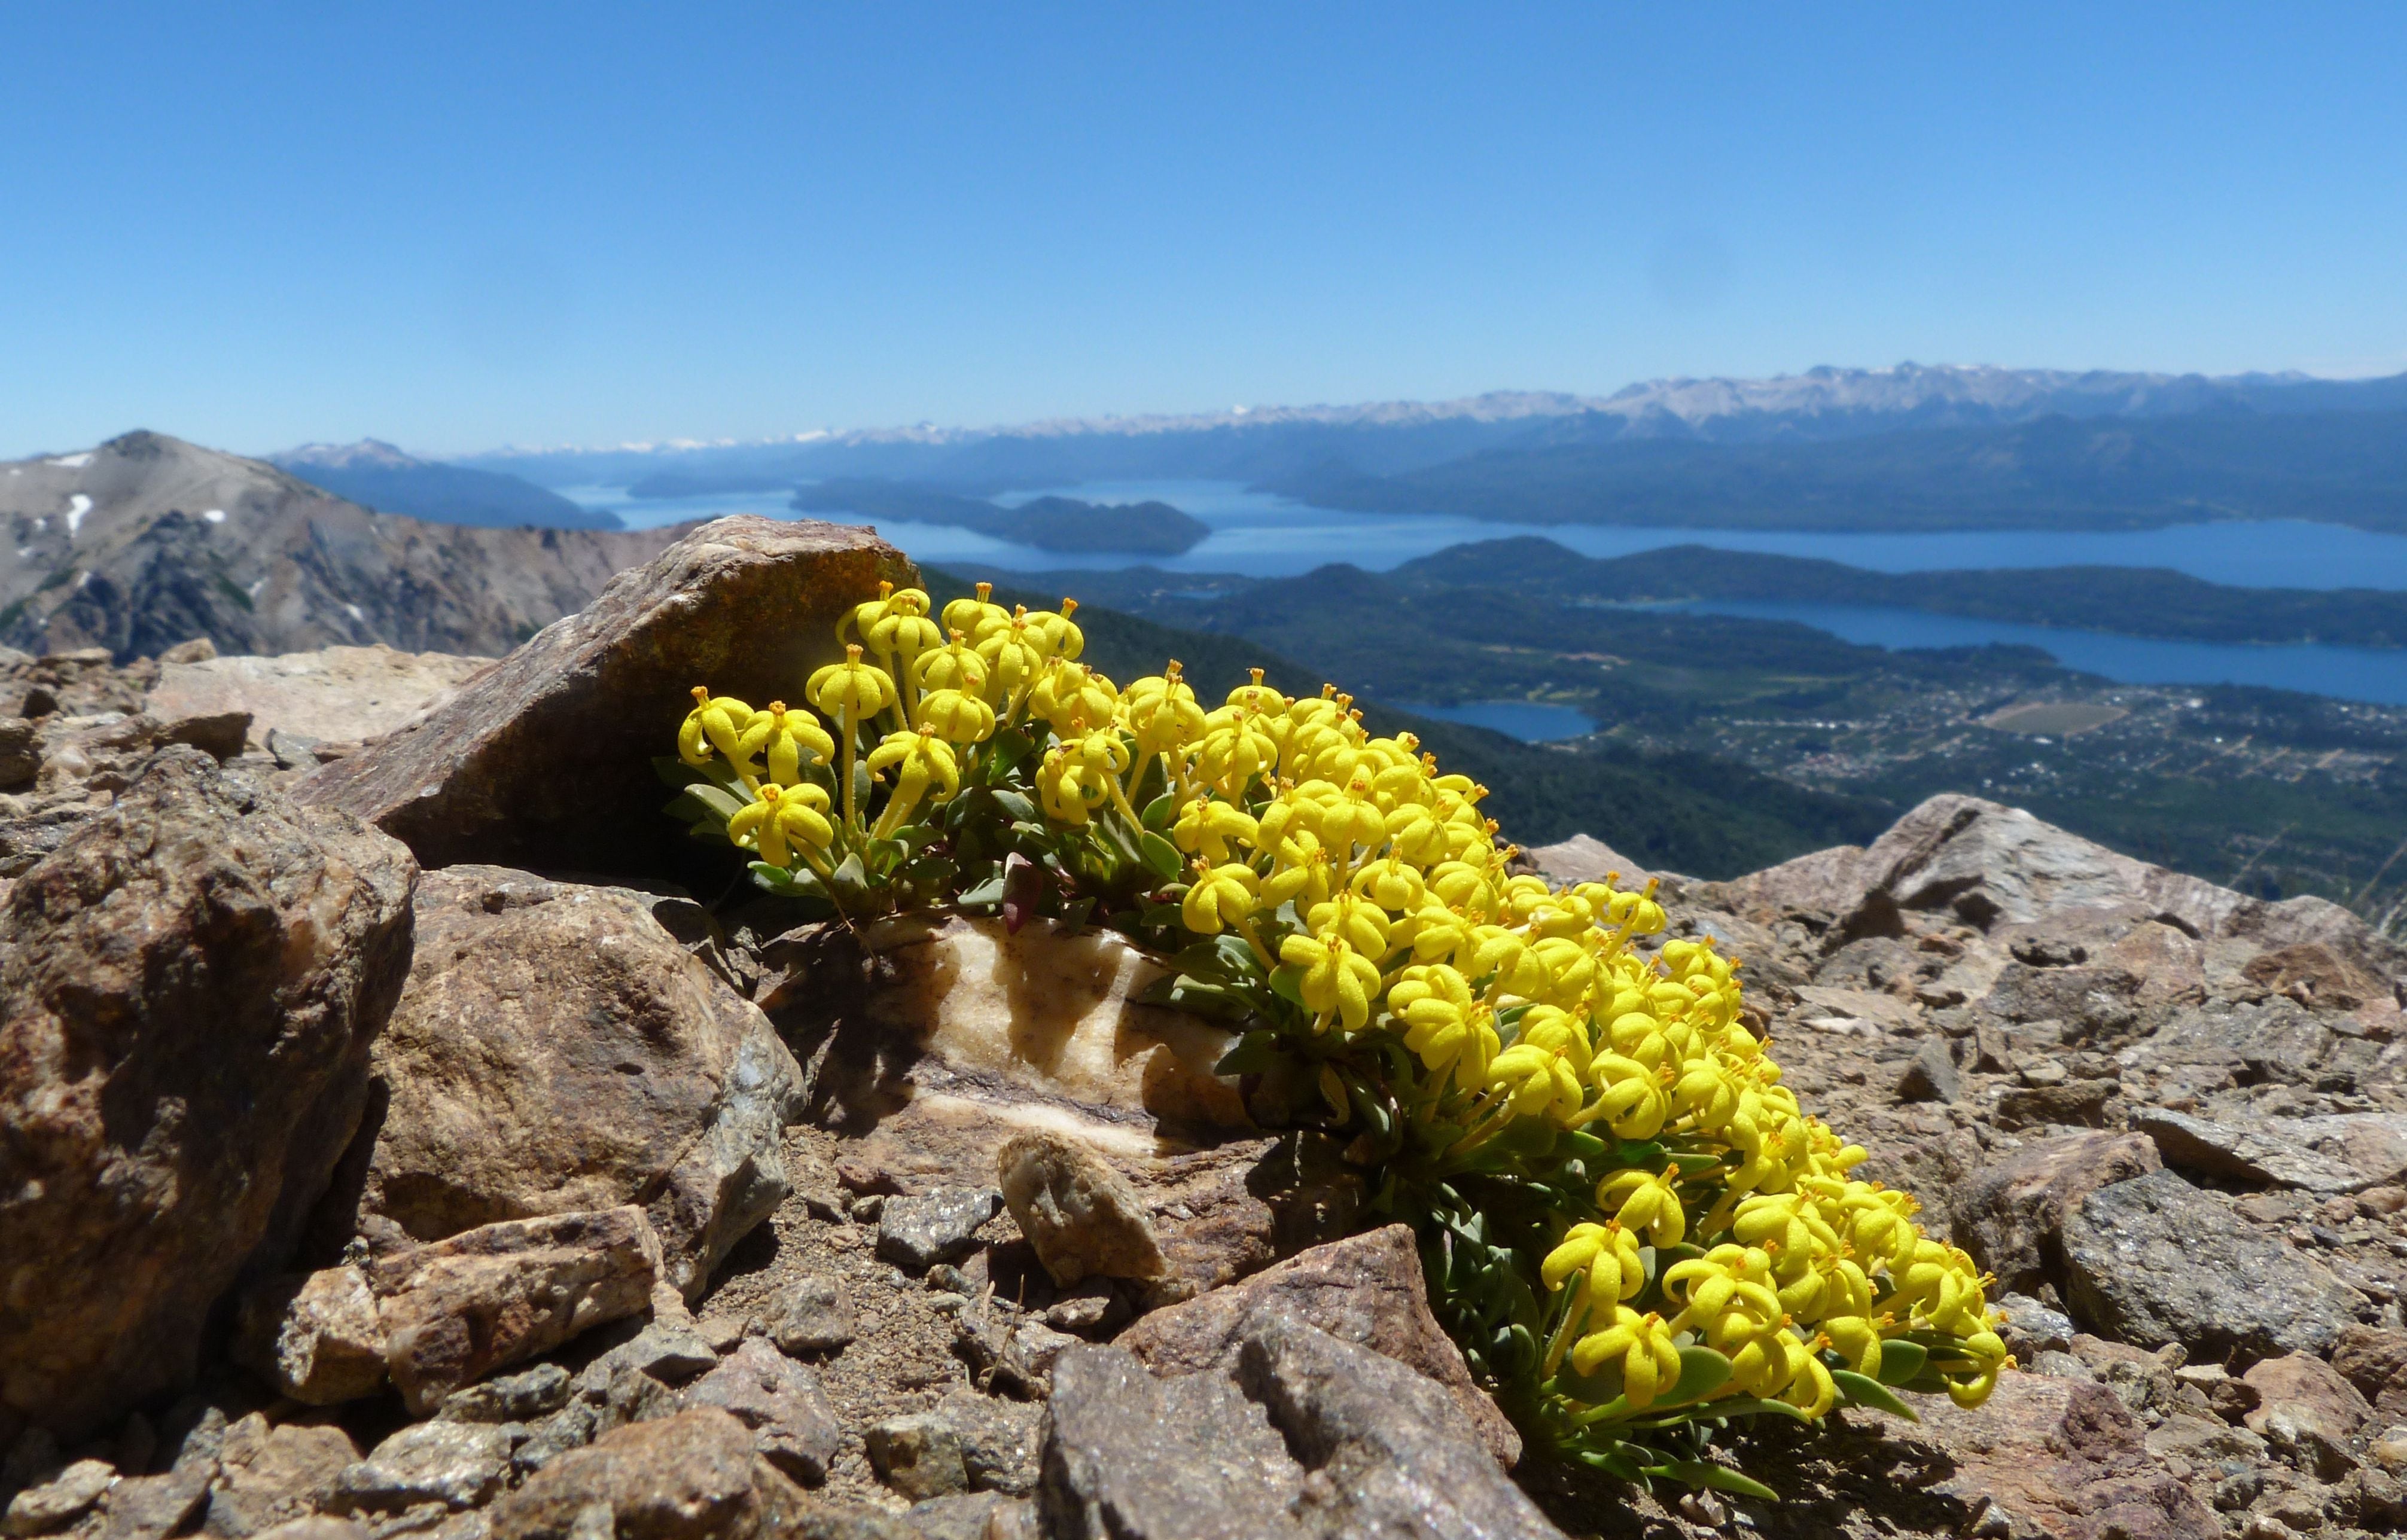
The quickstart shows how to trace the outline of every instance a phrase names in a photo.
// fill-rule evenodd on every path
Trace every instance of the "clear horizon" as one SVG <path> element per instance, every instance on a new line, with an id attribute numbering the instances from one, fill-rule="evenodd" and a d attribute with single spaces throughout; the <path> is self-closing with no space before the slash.
<path id="1" fill-rule="evenodd" d="M 969 426 L 1554 390 L 1592 396 L 1663 376 L 1752 378 L 1914 360 L 2215 374 L 2267 370 L 2356 378 L 2407 370 L 2407 204 L 2380 191 L 2407 184 L 2407 13 L 2379 7 L 2031 7 L 1996 18 L 1851 8 L 1229 9 L 1200 18 L 1075 8 L 1020 18 L 964 7 L 824 17 L 758 7 L 677 18 L 633 7 L 422 7 L 401 17 L 151 5 L 130 13 L 16 8 L 0 15 L 13 87 L 0 101 L 0 191 L 18 228 L 0 260 L 0 458 L 76 449 L 139 425 L 248 454 L 372 436 L 435 456 L 528 445 L 767 439 L 820 427 Z"/>

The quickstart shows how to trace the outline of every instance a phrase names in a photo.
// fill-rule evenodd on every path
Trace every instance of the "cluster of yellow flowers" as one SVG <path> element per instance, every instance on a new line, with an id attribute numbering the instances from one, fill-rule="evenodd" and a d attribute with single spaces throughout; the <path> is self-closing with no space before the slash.
<path id="1" fill-rule="evenodd" d="M 1636 1414 L 1680 1380 L 1683 1347 L 1706 1346 L 1729 1359 L 1729 1380 L 1714 1394 L 1777 1401 L 1818 1418 L 1840 1394 L 1822 1355 L 1878 1380 L 1886 1344 L 1911 1337 L 1958 1403 L 1977 1405 L 2008 1360 L 1971 1259 L 1917 1229 L 1912 1197 L 1850 1175 L 1866 1155 L 1804 1112 L 1742 1016 L 1741 982 L 1709 938 L 1634 945 L 1666 929 L 1655 894 L 1590 882 L 1558 890 L 1512 867 L 1479 804 L 1486 790 L 1439 769 L 1410 734 L 1373 736 L 1346 694 L 1289 698 L 1255 677 L 1214 704 L 1200 698 L 1177 664 L 1122 688 L 1079 661 L 1085 641 L 1067 600 L 1058 614 L 1003 609 L 983 586 L 931 620 L 928 595 L 904 588 L 857 607 L 838 630 L 849 656 L 814 674 L 804 693 L 821 718 L 776 703 L 761 712 L 699 689 L 678 745 L 691 765 L 723 755 L 754 800 L 727 822 L 728 836 L 779 867 L 799 860 L 824 877 L 841 851 L 893 833 L 960 789 L 965 758 L 1006 727 L 1033 738 L 1028 780 L 1049 825 L 1143 829 L 1145 806 L 1188 863 L 1181 880 L 1159 884 L 1193 936 L 1236 936 L 1301 1008 L 1291 1033 L 1336 1116 L 1347 1107 L 1344 1048 L 1384 1036 L 1403 1046 L 1415 1073 L 1390 1090 L 1416 1126 L 1440 1132 L 1435 1159 L 1460 1158 L 1533 1120 L 1651 1148 L 1660 1168 L 1614 1169 L 1594 1185 L 1594 1219 L 1570 1224 L 1540 1269 L 1559 1312 L 1543 1369 L 1604 1376 Z M 870 787 L 893 782 L 874 824 L 855 788 L 862 745 Z"/>

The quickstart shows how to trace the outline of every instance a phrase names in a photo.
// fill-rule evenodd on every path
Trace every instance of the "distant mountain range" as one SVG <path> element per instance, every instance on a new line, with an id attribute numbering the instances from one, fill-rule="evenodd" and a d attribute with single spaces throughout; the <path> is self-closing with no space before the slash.
<path id="1" fill-rule="evenodd" d="M 1669 379 L 1635 385 L 1608 397 L 1507 392 L 1446 403 L 1246 408 L 1196 415 L 1046 421 L 998 429 L 915 428 L 801 435 L 774 441 L 498 452 L 471 463 L 551 485 L 614 484 L 659 496 L 778 490 L 826 480 L 879 478 L 968 495 L 1092 482 L 1194 478 L 1237 480 L 1324 506 L 1389 512 L 1444 512 L 1513 520 L 1811 528 L 2129 527 L 2222 518 L 2291 517 L 2407 529 L 2407 375 L 2348 382 L 2266 373 L 2226 377 L 1907 365 L 1885 369 L 1820 368 L 1774 379 Z"/>
<path id="2" fill-rule="evenodd" d="M 277 467 L 148 432 L 133 432 L 86 451 L 0 464 L 0 644 L 40 653 L 100 645 L 123 661 L 203 635 L 229 652 L 271 653 L 340 644 L 385 643 L 407 649 L 500 655 L 554 620 L 583 607 L 615 571 L 646 560 L 683 533 L 684 526 L 637 532 L 475 528 L 372 512 Z"/>
<path id="3" fill-rule="evenodd" d="M 370 508 L 436 522 L 484 527 L 613 530 L 622 527 L 615 514 L 592 511 L 514 474 L 417 459 L 380 440 L 367 439 L 346 446 L 312 444 L 269 457 L 269 461 L 306 481 Z"/>

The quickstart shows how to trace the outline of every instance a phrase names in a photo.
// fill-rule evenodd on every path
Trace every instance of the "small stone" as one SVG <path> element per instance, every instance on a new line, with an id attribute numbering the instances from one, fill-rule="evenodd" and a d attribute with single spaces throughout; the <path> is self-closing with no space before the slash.
<path id="1" fill-rule="evenodd" d="M 1146 1207 L 1127 1180 L 1082 1143 L 1047 1130 L 1018 1134 L 1004 1143 L 997 1156 L 998 1182 L 1014 1219 L 1058 1286 L 1067 1287 L 1093 1275 L 1143 1279 L 1160 1277 L 1168 1266 Z"/>
<path id="2" fill-rule="evenodd" d="M 329 1405 L 376 1393 L 386 1382 L 386 1336 L 364 1273 L 358 1267 L 342 1265 L 299 1277 L 276 1278 L 245 1297 L 232 1355 L 292 1398 L 312 1405 Z"/>
<path id="3" fill-rule="evenodd" d="M 1090 1278 L 1061 1297 L 1045 1311 L 1044 1319 L 1050 1327 L 1089 1337 L 1104 1336 L 1127 1320 L 1132 1311 L 1126 1300 L 1104 1278 Z"/>
<path id="4" fill-rule="evenodd" d="M 521 1373 L 499 1377 L 453 1393 L 444 1400 L 436 1417 L 447 1420 L 494 1423 L 514 1422 L 532 1423 L 559 1409 L 568 1399 L 573 1378 L 563 1365 L 544 1362 Z"/>
<path id="5" fill-rule="evenodd" d="M 251 1413 L 226 1429 L 218 1478 L 210 1492 L 204 1532 L 217 1540 L 239 1540 L 313 1512 L 329 1501 L 343 1472 L 360 1460 L 359 1450 L 340 1427 L 293 1422 L 272 1426 L 261 1413 Z"/>
<path id="6" fill-rule="evenodd" d="M 789 1476 L 812 1486 L 825 1481 L 829 1465 L 842 1441 L 842 1432 L 814 1374 L 789 1359 L 765 1341 L 753 1338 L 685 1391 L 684 1406 L 715 1406 L 729 1412 L 752 1432 L 757 1450 Z"/>
<path id="7" fill-rule="evenodd" d="M 936 1262 L 955 1261 L 976 1248 L 976 1233 L 1003 1208 L 1003 1196 L 993 1189 L 939 1188 L 920 1196 L 889 1198 L 880 1209 L 876 1256 L 916 1271 L 922 1271 Z"/>
<path id="8" fill-rule="evenodd" d="M 102 1540 L 160 1540 L 182 1531 L 207 1500 L 218 1467 L 214 1454 L 199 1455 L 161 1475 L 121 1479 L 108 1494 Z"/>
<path id="9" fill-rule="evenodd" d="M 966 1490 L 969 1476 L 960 1440 L 952 1427 L 940 1418 L 926 1413 L 890 1418 L 870 1426 L 863 1432 L 867 1453 L 880 1478 L 897 1492 L 916 1502 Z"/>
<path id="10" fill-rule="evenodd" d="M 967 1390 L 958 1390 L 947 1395 L 934 1413 L 951 1430 L 958 1441 L 971 1488 L 1024 1495 L 1035 1490 L 1042 1411 L 1034 1405 L 1000 1399 Z"/>
<path id="11" fill-rule="evenodd" d="M 115 1468 L 106 1462 L 87 1459 L 73 1462 L 43 1484 L 17 1492 L 0 1520 L 0 1533 L 13 1537 L 44 1534 L 67 1527 L 101 1499 L 118 1476 Z"/>
<path id="12" fill-rule="evenodd" d="M 1923 1041 L 1899 1077 L 1895 1093 L 1898 1101 L 1954 1103 L 1961 1099 L 1961 1085 L 1958 1071 L 1944 1041 L 1937 1038 Z"/>
<path id="13" fill-rule="evenodd" d="M 344 1512 L 392 1512 L 436 1501 L 454 1510 L 479 1505 L 500 1490 L 516 1439 L 514 1432 L 496 1425 L 446 1421 L 431 1421 L 406 1427 L 382 1442 L 363 1461 L 344 1470 L 336 1480 L 334 1506 Z"/>
<path id="14" fill-rule="evenodd" d="M 694 1331 L 712 1349 L 722 1356 L 733 1350 L 753 1329 L 753 1323 L 747 1319 L 725 1314 L 714 1313 L 697 1319 L 693 1325 Z"/>
<path id="15" fill-rule="evenodd" d="M 769 1337 L 782 1352 L 796 1356 L 833 1352 L 854 1341 L 854 1323 L 849 1303 L 840 1285 L 832 1278 L 814 1276 L 801 1278 L 772 1299 L 764 1312 L 764 1325 Z"/>
<path id="16" fill-rule="evenodd" d="M 2023 1358 L 2044 1350 L 2068 1351 L 2076 1329 L 2070 1317 L 2026 1294 L 2008 1292 L 1998 1299 L 1997 1307 L 2004 1319 L 2001 1333 L 2011 1351 Z"/>

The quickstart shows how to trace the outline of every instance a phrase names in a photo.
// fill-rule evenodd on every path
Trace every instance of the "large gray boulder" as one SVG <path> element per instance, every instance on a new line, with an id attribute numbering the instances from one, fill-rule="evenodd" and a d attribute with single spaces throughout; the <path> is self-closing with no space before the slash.
<path id="1" fill-rule="evenodd" d="M 548 881 L 505 867 L 462 866 L 427 874 L 418 893 L 416 960 L 373 1062 L 383 1097 L 347 1221 L 375 1233 L 381 1221 L 423 1243 L 502 1220 L 639 1205 L 661 1239 L 662 1277 L 694 1299 L 719 1259 L 790 1192 L 779 1140 L 801 1108 L 801 1071 L 765 1017 L 667 932 L 643 893 Z"/>
<path id="2" fill-rule="evenodd" d="M 199 750 L 180 746 L 162 751 L 105 812 L 86 821 L 14 883 L 0 922 L 0 1405 L 71 1438 L 191 1379 L 211 1310 L 238 1280 L 281 1263 L 356 1128 L 367 1095 L 370 1045 L 388 1016 L 408 966 L 414 864 L 403 848 L 337 811 L 302 808 L 223 771 Z"/>
<path id="3" fill-rule="evenodd" d="M 705 524 L 644 566 L 620 572 L 585 610 L 553 623 L 416 722 L 313 774 L 295 792 L 302 800 L 347 809 L 406 841 L 427 866 L 490 861 L 552 870 L 659 877 L 693 868 L 699 849 L 660 809 L 666 797 L 649 762 L 670 752 L 696 684 L 762 706 L 776 698 L 798 704 L 812 668 L 840 655 L 833 627 L 847 608 L 876 595 L 877 581 L 916 582 L 909 561 L 866 528 L 743 515 Z"/>

